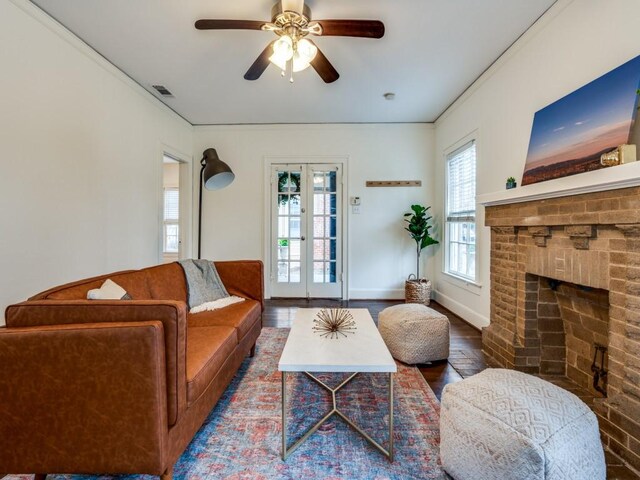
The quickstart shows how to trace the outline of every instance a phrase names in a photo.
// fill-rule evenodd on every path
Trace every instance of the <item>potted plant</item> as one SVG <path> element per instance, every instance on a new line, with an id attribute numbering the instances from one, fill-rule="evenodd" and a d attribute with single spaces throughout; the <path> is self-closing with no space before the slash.
<path id="1" fill-rule="evenodd" d="M 420 303 L 428 305 L 430 301 L 431 286 L 431 282 L 426 279 L 420 278 L 420 258 L 422 250 L 428 246 L 440 243 L 431 236 L 429 232 L 432 226 L 429 221 L 433 218 L 428 215 L 428 211 L 431 207 L 425 207 L 421 205 L 411 205 L 412 212 L 404 214 L 406 225 L 405 230 L 409 232 L 410 237 L 416 242 L 416 254 L 417 258 L 415 279 L 412 279 L 413 274 L 411 274 L 405 283 L 405 295 L 407 303 Z"/>
<path id="2" fill-rule="evenodd" d="M 511 189 L 516 188 L 517 184 L 515 178 L 511 176 L 512 177 L 508 177 L 506 181 L 506 189 Z"/>

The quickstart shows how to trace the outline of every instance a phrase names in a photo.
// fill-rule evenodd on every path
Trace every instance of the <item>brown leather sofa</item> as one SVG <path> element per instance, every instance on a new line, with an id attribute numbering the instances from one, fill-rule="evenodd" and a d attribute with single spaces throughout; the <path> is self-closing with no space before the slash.
<path id="1" fill-rule="evenodd" d="M 176 263 L 92 278 L 50 289 L 6 310 L 6 328 L 0 328 L 0 473 L 37 473 L 36 478 L 44 478 L 47 473 L 127 474 L 136 473 L 161 475 L 163 479 L 171 479 L 174 465 L 228 385 L 245 357 L 253 352 L 262 327 L 263 295 L 263 264 L 258 261 L 215 262 L 218 273 L 230 294 L 246 297 L 245 301 L 218 310 L 188 314 L 186 282 L 182 268 Z M 86 301 L 87 291 L 100 286 L 108 277 L 127 290 L 133 300 Z"/>

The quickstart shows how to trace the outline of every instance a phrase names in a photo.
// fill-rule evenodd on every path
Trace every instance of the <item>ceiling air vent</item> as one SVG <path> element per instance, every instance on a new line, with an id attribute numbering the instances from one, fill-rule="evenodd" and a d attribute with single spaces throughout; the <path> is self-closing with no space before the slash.
<path id="1" fill-rule="evenodd" d="M 161 85 L 152 85 L 153 88 L 161 95 L 165 97 L 173 97 L 173 95 L 165 86 Z"/>

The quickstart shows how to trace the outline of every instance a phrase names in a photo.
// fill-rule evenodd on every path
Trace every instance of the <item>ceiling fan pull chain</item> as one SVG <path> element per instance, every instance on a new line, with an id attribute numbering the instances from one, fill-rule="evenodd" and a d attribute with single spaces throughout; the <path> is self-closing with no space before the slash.
<path id="1" fill-rule="evenodd" d="M 293 69 L 293 59 L 289 61 L 290 69 L 290 80 L 289 80 L 291 84 L 294 83 L 294 79 L 293 74 L 294 74 Z"/>

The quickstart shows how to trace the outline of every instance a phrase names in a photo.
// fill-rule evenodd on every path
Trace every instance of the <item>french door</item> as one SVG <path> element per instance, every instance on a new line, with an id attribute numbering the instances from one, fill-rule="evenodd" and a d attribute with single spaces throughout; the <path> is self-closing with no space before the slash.
<path id="1" fill-rule="evenodd" d="M 342 166 L 335 164 L 288 164 L 271 166 L 271 292 L 274 297 L 342 298 Z"/>

